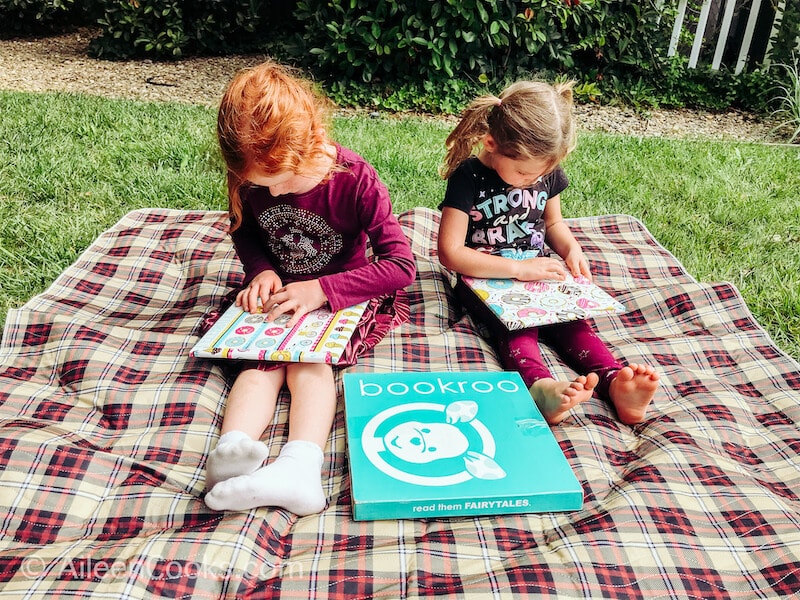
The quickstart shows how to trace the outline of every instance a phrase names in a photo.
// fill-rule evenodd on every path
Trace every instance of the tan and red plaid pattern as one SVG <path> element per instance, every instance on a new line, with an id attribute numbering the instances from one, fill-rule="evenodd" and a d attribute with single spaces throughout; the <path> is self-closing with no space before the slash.
<path id="1" fill-rule="evenodd" d="M 0 598 L 172 598 L 468 598 L 775 598 L 800 592 L 800 366 L 776 349 L 731 285 L 697 283 L 635 218 L 608 216 L 570 222 L 591 261 L 597 282 L 629 308 L 629 313 L 596 320 L 598 331 L 622 360 L 656 363 L 664 383 L 646 422 L 632 429 L 620 424 L 607 404 L 593 398 L 579 407 L 554 431 L 585 490 L 584 508 L 577 512 L 454 519 L 352 522 L 343 418 L 337 415 L 323 472 L 330 503 L 323 513 L 299 519 L 286 511 L 263 508 L 246 513 L 215 513 L 202 503 L 205 458 L 216 441 L 229 382 L 219 362 L 188 357 L 203 318 L 241 279 L 223 213 L 152 209 L 132 212 L 94 242 L 47 290 L 7 316 L 0 362 Z M 492 348 L 454 302 L 449 277 L 435 258 L 438 212 L 419 209 L 399 216 L 417 257 L 418 278 L 409 290 L 412 317 L 351 369 L 368 370 L 499 370 Z M 285 398 L 264 438 L 275 456 L 288 431 Z M 554 372 L 570 374 L 561 359 L 545 352 Z"/>

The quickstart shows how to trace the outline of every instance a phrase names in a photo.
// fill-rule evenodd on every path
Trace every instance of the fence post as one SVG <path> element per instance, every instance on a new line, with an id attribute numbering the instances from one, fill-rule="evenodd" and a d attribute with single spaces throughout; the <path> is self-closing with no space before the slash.
<path id="1" fill-rule="evenodd" d="M 775 18 L 771 29 L 763 63 L 762 63 L 765 68 L 769 67 L 771 63 L 771 56 L 773 45 L 773 40 L 777 37 L 780 30 L 787 5 L 787 0 L 780 0 L 777 4 Z M 800 55 L 800 34 L 796 39 L 796 45 L 795 49 Z"/>
<path id="2" fill-rule="evenodd" d="M 712 64 L 712 69 L 717 70 L 719 69 L 729 34 L 736 4 L 736 0 L 726 0 L 722 23 L 717 41 L 715 52 Z"/>
<path id="3" fill-rule="evenodd" d="M 690 68 L 695 68 L 697 65 L 701 48 L 704 40 L 705 32 L 707 26 L 709 13 L 711 6 L 711 0 L 704 0 L 701 10 L 695 34 L 695 38 L 693 43 L 688 66 Z"/>
<path id="4" fill-rule="evenodd" d="M 680 0 L 679 3 L 675 22 L 673 28 L 668 51 L 668 56 L 672 56 L 676 54 L 678 44 L 685 16 L 688 0 Z"/>
<path id="5" fill-rule="evenodd" d="M 744 36 L 740 48 L 739 57 L 735 69 L 735 74 L 739 74 L 744 68 L 752 41 L 753 34 L 761 5 L 761 0 L 753 0 L 750 10 Z"/>

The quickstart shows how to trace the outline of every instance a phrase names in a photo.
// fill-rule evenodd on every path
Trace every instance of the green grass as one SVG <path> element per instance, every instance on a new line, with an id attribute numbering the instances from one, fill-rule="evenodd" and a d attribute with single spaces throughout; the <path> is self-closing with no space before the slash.
<path id="1" fill-rule="evenodd" d="M 152 207 L 223 210 L 226 205 L 222 168 L 214 137 L 214 110 L 199 106 L 119 101 L 73 95 L 0 92 L 0 318 L 46 287 L 104 230 L 133 208 Z M 688 141 L 584 133 L 565 166 L 573 184 L 563 195 L 564 213 L 571 217 L 616 213 L 634 214 L 700 281 L 731 281 L 741 290 L 751 310 L 781 348 L 800 359 L 800 148 L 725 141 Z M 337 117 L 334 134 L 339 141 L 361 153 L 375 165 L 390 190 L 397 213 L 416 206 L 436 207 L 445 189 L 436 172 L 450 126 L 429 118 Z"/>

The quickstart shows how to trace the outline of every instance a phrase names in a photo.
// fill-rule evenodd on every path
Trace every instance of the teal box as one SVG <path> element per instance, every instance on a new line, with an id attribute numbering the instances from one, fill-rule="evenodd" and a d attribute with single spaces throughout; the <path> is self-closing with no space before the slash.
<path id="1" fill-rule="evenodd" d="M 583 501 L 582 488 L 546 422 L 531 397 L 519 374 L 515 372 L 398 372 L 394 373 L 344 373 L 345 413 L 354 520 L 369 520 L 489 515 L 579 510 Z"/>

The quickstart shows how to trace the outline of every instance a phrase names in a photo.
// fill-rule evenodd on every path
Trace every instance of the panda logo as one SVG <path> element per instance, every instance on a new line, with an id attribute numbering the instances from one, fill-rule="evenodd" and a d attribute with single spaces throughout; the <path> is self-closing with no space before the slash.
<path id="1" fill-rule="evenodd" d="M 368 459 L 378 470 L 399 481 L 424 486 L 446 486 L 464 482 L 474 479 L 494 480 L 506 477 L 506 471 L 495 461 L 496 445 L 491 432 L 477 417 L 478 404 L 468 399 L 447 404 L 428 402 L 416 402 L 398 405 L 378 413 L 367 423 L 361 436 L 362 447 Z"/>

